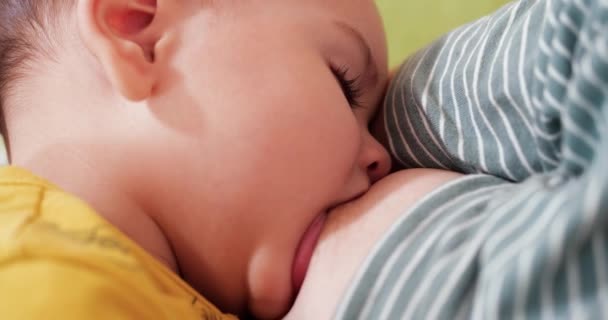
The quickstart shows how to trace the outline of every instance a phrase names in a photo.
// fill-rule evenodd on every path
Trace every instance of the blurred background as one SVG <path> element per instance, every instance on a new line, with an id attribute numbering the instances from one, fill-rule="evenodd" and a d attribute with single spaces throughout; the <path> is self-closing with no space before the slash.
<path id="1" fill-rule="evenodd" d="M 393 67 L 399 64 L 409 55 L 448 31 L 460 25 L 490 13 L 510 1 L 502 0 L 376 0 L 384 20 L 388 39 L 390 65 Z"/>

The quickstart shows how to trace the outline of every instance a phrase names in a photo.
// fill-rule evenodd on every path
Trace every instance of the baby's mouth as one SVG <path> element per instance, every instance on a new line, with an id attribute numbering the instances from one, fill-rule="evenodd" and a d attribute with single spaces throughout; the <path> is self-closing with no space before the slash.
<path id="1" fill-rule="evenodd" d="M 302 236 L 294 258 L 292 269 L 292 285 L 294 289 L 294 296 L 297 297 L 305 279 L 310 263 L 313 254 L 328 216 L 333 209 L 347 203 L 360 198 L 366 191 L 367 189 L 360 192 L 349 199 L 335 204 L 326 211 L 317 216 L 309 226 Z"/>
<path id="2" fill-rule="evenodd" d="M 293 264 L 292 273 L 292 283 L 296 297 L 303 284 L 314 250 L 316 246 L 327 217 L 327 213 L 325 212 L 317 217 L 309 226 L 301 238 L 300 243 L 297 249 Z"/>

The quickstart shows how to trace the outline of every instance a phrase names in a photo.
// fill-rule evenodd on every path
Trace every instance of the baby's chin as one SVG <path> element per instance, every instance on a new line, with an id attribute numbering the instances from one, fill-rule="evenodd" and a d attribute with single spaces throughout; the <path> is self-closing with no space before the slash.
<path id="1" fill-rule="evenodd" d="M 306 276 L 307 270 L 328 213 L 324 210 L 315 218 L 299 238 L 299 243 L 295 250 L 289 250 L 285 251 L 285 247 L 276 243 L 270 246 L 257 249 L 250 260 L 248 272 L 248 283 L 249 295 L 248 308 L 250 313 L 257 319 L 278 319 L 284 316 L 291 308 Z"/>
<path id="2" fill-rule="evenodd" d="M 257 250 L 250 262 L 248 273 L 248 283 L 249 297 L 248 308 L 251 315 L 258 319 L 264 320 L 269 319 L 278 319 L 284 316 L 292 306 L 294 298 L 294 294 L 291 279 L 291 273 L 290 264 L 286 262 L 292 260 L 288 257 L 278 257 L 270 248 Z M 279 261 L 284 261 L 285 267 Z"/>

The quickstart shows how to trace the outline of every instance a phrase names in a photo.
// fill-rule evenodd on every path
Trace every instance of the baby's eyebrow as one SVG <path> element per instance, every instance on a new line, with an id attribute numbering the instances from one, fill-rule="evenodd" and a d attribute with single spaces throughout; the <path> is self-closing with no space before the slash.
<path id="1" fill-rule="evenodd" d="M 365 61 L 365 69 L 366 77 L 370 85 L 374 87 L 377 85 L 378 79 L 378 71 L 377 66 L 373 57 L 371 48 L 366 40 L 359 31 L 348 24 L 344 22 L 338 20 L 334 20 L 334 24 L 347 35 L 352 38 L 353 38 L 360 48 L 361 52 L 363 52 Z"/>

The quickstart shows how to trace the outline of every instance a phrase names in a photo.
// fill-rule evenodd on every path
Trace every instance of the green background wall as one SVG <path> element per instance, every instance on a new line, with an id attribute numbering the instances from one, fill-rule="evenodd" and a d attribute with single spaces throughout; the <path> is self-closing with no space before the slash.
<path id="1" fill-rule="evenodd" d="M 389 46 L 389 57 L 391 66 L 397 65 L 407 56 L 451 29 L 489 13 L 508 2 L 504 0 L 376 0 L 385 22 Z"/>

